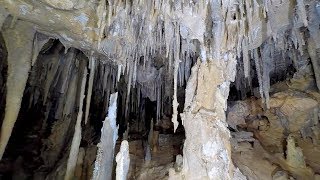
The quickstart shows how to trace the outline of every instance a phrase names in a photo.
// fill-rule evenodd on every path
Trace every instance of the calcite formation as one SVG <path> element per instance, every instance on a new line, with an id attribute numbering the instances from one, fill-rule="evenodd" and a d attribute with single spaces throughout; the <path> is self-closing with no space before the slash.
<path id="1" fill-rule="evenodd" d="M 284 1 L 280 0 L 125 0 L 1 0 L 0 5 L 0 20 L 1 46 L 0 85 L 5 84 L 5 90 L 0 89 L 0 97 L 6 97 L 0 103 L 0 119 L 2 123 L 0 141 L 0 157 L 11 172 L 19 170 L 28 159 L 32 159 L 29 166 L 22 171 L 31 178 L 50 179 L 60 178 L 71 179 L 75 176 L 86 179 L 111 179 L 117 138 L 134 139 L 136 134 L 141 140 L 141 146 L 155 149 L 154 132 L 163 133 L 164 119 L 172 119 L 172 124 L 166 122 L 167 132 L 185 132 L 182 167 L 177 172 L 171 168 L 169 178 L 184 179 L 245 179 L 242 173 L 249 179 L 294 177 L 299 178 L 314 178 L 319 171 L 318 156 L 314 155 L 319 144 L 319 109 L 320 67 L 319 54 L 320 30 L 320 2 L 315 0 Z M 267 171 L 263 171 L 258 167 L 251 167 L 250 157 L 255 157 Z M 34 143 L 25 147 L 25 154 L 19 151 L 20 144 L 27 140 Z M 157 159 L 148 158 L 149 166 Z M 150 176 L 141 171 L 140 178 Z M 150 127 L 154 128 L 148 142 Z M 159 167 L 168 170 L 170 164 Z M 157 152 L 150 152 L 151 157 Z M 94 151 L 97 145 L 98 153 Z"/>
<path id="2" fill-rule="evenodd" d="M 105 120 L 103 126 L 101 130 L 101 140 L 99 144 L 98 145 L 97 158 L 95 162 L 95 167 L 93 177 L 94 180 L 112 179 L 113 158 L 114 154 L 114 150 L 117 138 L 118 138 L 118 128 L 116 125 L 117 100 L 118 94 L 117 92 L 113 94 L 111 94 L 110 101 L 110 105 L 108 111 L 108 115 Z"/>
<path id="3" fill-rule="evenodd" d="M 32 52 L 33 40 L 35 32 L 34 27 L 30 23 L 22 21 L 18 21 L 15 28 L 9 28 L 3 32 L 8 52 L 8 68 L 7 89 L 6 100 L 5 115 L 2 123 L 0 141 L 0 160 L 2 157 L 10 137 L 18 115 L 21 105 L 24 90 L 27 82 L 28 76 L 31 66 Z"/>
<path id="4" fill-rule="evenodd" d="M 121 142 L 121 145 L 120 150 L 116 157 L 117 166 L 116 169 L 116 179 L 119 180 L 123 180 L 127 179 L 127 177 L 129 169 L 130 162 L 129 149 L 129 145 L 127 141 L 125 140 Z"/>

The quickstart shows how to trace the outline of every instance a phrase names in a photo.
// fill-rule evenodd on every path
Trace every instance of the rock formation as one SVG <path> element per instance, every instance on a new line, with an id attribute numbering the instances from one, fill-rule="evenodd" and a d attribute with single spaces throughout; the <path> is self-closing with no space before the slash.
<path id="1" fill-rule="evenodd" d="M 320 48 L 320 2 L 315 0 L 284 1 L 280 0 L 122 0 L 1 0 L 0 5 L 0 119 L 1 126 L 0 147 L 0 179 L 126 179 L 233 179 L 317 179 L 320 173 L 319 140 L 320 64 L 319 56 Z M 130 164 L 120 155 L 130 156 Z M 114 167 L 114 160 L 125 166 Z M 127 140 L 127 144 L 119 146 L 123 139 Z"/>

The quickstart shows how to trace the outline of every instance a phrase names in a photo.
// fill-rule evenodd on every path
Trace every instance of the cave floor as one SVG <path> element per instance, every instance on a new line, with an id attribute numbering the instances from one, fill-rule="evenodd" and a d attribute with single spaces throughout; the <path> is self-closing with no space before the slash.
<path id="1" fill-rule="evenodd" d="M 169 175 L 169 169 L 174 167 L 175 156 L 182 153 L 182 144 L 184 136 L 180 134 L 176 135 L 170 134 L 159 134 L 159 145 L 157 150 L 151 150 L 151 160 L 149 161 L 145 160 L 145 150 L 144 144 L 142 139 L 134 140 L 129 140 L 130 162 L 130 166 L 129 170 L 128 179 L 133 180 L 137 179 L 142 180 L 168 179 Z M 117 147 L 121 144 L 117 143 Z"/>

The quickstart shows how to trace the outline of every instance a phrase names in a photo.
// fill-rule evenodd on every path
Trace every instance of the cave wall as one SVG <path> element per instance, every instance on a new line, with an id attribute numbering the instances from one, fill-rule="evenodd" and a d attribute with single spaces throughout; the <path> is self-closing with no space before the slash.
<path id="1" fill-rule="evenodd" d="M 77 1 L 72 0 L 54 1 L 15 1 L 5 0 L 0 3 L 4 8 L 0 9 L 1 16 L 0 23 L 8 54 L 8 78 L 6 82 L 6 108 L 1 132 L 0 149 L 3 154 L 18 116 L 20 107 L 24 105 L 23 98 L 27 79 L 37 78 L 42 76 L 29 74 L 34 56 L 31 52 L 39 52 L 38 43 L 34 43 L 35 32 L 41 33 L 52 39 L 59 39 L 65 49 L 68 61 L 61 67 L 56 59 L 47 63 L 51 66 L 47 72 L 42 72 L 47 78 L 39 87 L 45 88 L 43 92 L 31 93 L 32 102 L 42 96 L 49 97 L 50 88 L 54 82 L 59 99 L 53 104 L 54 108 L 47 107 L 52 101 L 41 100 L 48 117 L 54 116 L 52 132 L 56 132 L 59 125 L 74 130 L 76 115 L 84 110 L 78 106 L 82 76 L 84 69 L 92 69 L 93 58 L 97 60 L 95 71 L 93 78 L 94 83 L 92 93 L 88 93 L 91 88 L 86 87 L 85 96 L 92 94 L 90 108 L 95 114 L 85 113 L 90 119 L 82 124 L 86 136 L 93 129 L 99 131 L 107 111 L 110 94 L 118 90 L 122 107 L 118 111 L 122 118 L 118 120 L 124 131 L 130 121 L 130 113 L 136 111 L 139 119 L 145 115 L 139 108 L 141 98 L 134 99 L 135 94 L 157 102 L 156 119 L 165 115 L 164 111 L 172 108 L 172 121 L 176 130 L 180 116 L 186 132 L 182 172 L 170 172 L 172 178 L 200 179 L 205 178 L 213 179 L 217 177 L 224 179 L 243 178 L 233 165 L 231 155 L 230 134 L 227 128 L 225 113 L 227 109 L 227 101 L 231 81 L 242 98 L 249 92 L 261 98 L 263 109 L 271 108 L 269 93 L 273 77 L 282 78 L 287 71 L 305 74 L 304 69 L 309 69 L 308 74 L 314 77 L 316 84 L 315 88 L 319 87 L 319 20 L 319 0 L 289 1 L 272 0 L 256 1 L 231 0 L 227 1 L 214 0 L 189 2 L 164 0 L 158 1 Z M 72 131 L 57 133 L 61 142 L 69 141 L 73 136 Z M 184 104 L 179 100 L 177 90 L 186 86 Z M 67 154 L 58 158 L 61 163 L 55 164 L 56 169 L 68 159 Z M 74 60 L 78 51 L 82 51 L 82 61 Z M 72 145 L 69 143 L 58 143 L 59 148 Z M 42 57 L 38 57 L 32 69 L 36 68 Z M 74 65 L 76 73 L 68 73 Z M 169 108 L 164 108 L 164 102 L 169 102 Z M 12 83 L 18 84 L 20 88 L 13 88 Z M 17 46 L 22 53 L 14 53 Z M 64 89 L 69 82 L 71 89 Z M 67 94 L 65 98 L 60 98 L 61 94 Z M 177 110 L 183 106 L 183 112 Z M 294 70 L 287 70 L 290 65 Z M 58 73 L 61 79 L 54 75 Z M 68 132 L 72 135 L 63 135 Z M 95 118 L 99 121 L 93 123 Z"/>

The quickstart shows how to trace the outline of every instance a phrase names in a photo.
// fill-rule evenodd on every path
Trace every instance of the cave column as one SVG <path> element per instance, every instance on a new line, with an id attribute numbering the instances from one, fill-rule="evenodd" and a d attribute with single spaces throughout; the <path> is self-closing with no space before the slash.
<path id="1" fill-rule="evenodd" d="M 227 127 L 225 115 L 227 97 L 229 92 L 229 83 L 223 76 L 227 70 L 223 66 L 225 65 L 217 61 L 200 62 L 193 68 L 193 71 L 187 86 L 186 99 L 193 100 L 186 107 L 184 111 L 181 115 L 186 134 L 186 138 L 183 152 L 183 173 L 186 179 L 231 179 L 233 175 L 233 165 L 231 159 L 230 133 Z"/>
<path id="2" fill-rule="evenodd" d="M 234 81 L 236 73 L 236 61 L 238 41 L 242 35 L 239 32 L 239 22 L 233 17 L 237 10 L 236 1 L 225 1 L 213 0 L 208 4 L 206 21 L 213 23 L 211 26 L 207 24 L 206 31 L 207 34 L 213 33 L 211 38 L 207 40 L 200 41 L 201 55 L 196 65 L 192 68 L 192 72 L 187 84 L 186 91 L 185 109 L 181 116 L 186 135 L 183 152 L 183 167 L 182 171 L 183 179 L 190 179 L 194 180 L 201 179 L 237 179 L 242 178 L 241 174 L 234 177 L 235 172 L 231 157 L 230 133 L 227 127 L 225 112 L 227 108 L 227 101 L 229 93 L 230 82 Z M 211 44 L 207 44 L 210 40 Z"/>
<path id="3" fill-rule="evenodd" d="M 8 53 L 8 74 L 6 88 L 6 103 L 5 114 L 1 129 L 0 144 L 0 158 L 1 160 L 12 132 L 13 128 L 18 116 L 25 87 L 28 79 L 28 74 L 30 70 L 31 66 L 32 53 L 33 43 L 35 31 L 30 23 L 18 20 L 13 28 L 6 28 L 2 31 Z"/>

